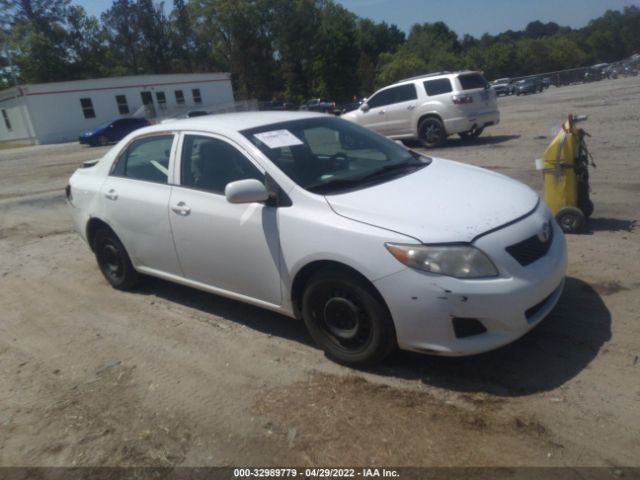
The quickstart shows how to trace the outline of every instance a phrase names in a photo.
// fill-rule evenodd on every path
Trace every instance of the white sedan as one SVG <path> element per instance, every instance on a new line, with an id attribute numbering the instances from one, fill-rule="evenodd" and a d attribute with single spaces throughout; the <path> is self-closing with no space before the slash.
<path id="1" fill-rule="evenodd" d="M 567 256 L 563 234 L 537 194 L 519 182 L 484 169 L 422 155 L 355 124 L 323 114 L 300 112 L 251 112 L 202 117 L 139 129 L 122 140 L 100 160 L 87 163 L 73 174 L 65 191 L 76 229 L 95 254 L 99 268 L 113 288 L 131 289 L 144 273 L 303 319 L 313 340 L 334 360 L 357 367 L 377 363 L 395 348 L 441 355 L 467 355 L 486 351 L 514 341 L 539 323 L 552 310 L 563 289 Z"/>

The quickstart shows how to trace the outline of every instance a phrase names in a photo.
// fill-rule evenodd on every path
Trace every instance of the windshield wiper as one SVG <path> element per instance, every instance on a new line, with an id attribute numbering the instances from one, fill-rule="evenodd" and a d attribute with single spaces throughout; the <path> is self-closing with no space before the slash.
<path id="1" fill-rule="evenodd" d="M 365 181 L 381 176 L 396 172 L 399 172 L 411 169 L 412 170 L 424 167 L 428 165 L 428 163 L 418 162 L 406 162 L 402 163 L 388 165 L 375 171 L 360 178 L 361 181 Z"/>
<path id="2" fill-rule="evenodd" d="M 362 179 L 347 179 L 335 178 L 330 180 L 318 182 L 305 187 L 309 191 L 316 193 L 321 193 L 338 189 L 349 188 L 360 185 Z"/>

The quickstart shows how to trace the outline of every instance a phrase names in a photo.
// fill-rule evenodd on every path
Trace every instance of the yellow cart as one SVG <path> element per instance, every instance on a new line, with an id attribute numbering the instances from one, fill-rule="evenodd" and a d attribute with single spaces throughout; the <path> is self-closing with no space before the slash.
<path id="1" fill-rule="evenodd" d="M 590 155 L 586 147 L 584 139 L 588 134 L 582 129 L 576 128 L 575 123 L 586 119 L 586 116 L 576 117 L 570 115 L 544 153 L 543 158 L 544 200 L 565 233 L 576 233 L 581 231 L 585 228 L 587 220 L 593 212 L 594 206 L 589 196 L 589 180 L 588 167 Z"/>

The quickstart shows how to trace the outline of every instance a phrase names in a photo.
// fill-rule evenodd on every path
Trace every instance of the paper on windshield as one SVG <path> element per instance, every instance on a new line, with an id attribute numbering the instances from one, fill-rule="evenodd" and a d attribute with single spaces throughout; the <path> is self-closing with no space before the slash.
<path id="1" fill-rule="evenodd" d="M 289 131 L 285 129 L 277 130 L 253 134 L 255 135 L 253 136 L 265 144 L 271 149 L 292 146 L 299 145 L 303 145 L 303 142 Z"/>

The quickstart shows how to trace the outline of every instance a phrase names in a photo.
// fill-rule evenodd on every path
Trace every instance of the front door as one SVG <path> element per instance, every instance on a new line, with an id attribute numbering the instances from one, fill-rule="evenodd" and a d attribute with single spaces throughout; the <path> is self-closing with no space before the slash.
<path id="1" fill-rule="evenodd" d="M 230 204 L 224 194 L 225 186 L 232 181 L 253 178 L 263 181 L 265 176 L 238 146 L 222 138 L 185 133 L 182 140 L 178 185 L 173 187 L 170 200 L 170 219 L 177 253 L 186 278 L 216 288 L 262 301 L 274 305 L 281 305 L 280 246 L 277 222 L 277 208 L 260 203 Z"/>

